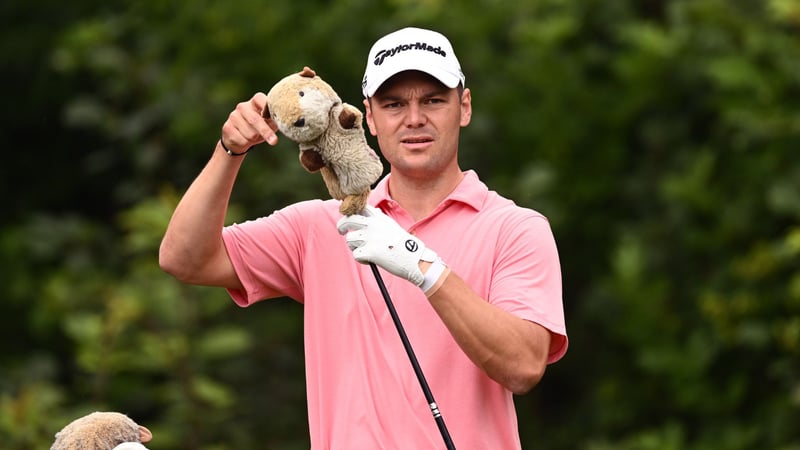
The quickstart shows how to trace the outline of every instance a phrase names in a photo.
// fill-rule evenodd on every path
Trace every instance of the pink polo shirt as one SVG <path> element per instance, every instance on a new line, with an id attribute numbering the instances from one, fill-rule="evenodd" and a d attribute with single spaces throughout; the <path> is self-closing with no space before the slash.
<path id="1" fill-rule="evenodd" d="M 338 450 L 377 450 L 437 449 L 446 448 L 369 266 L 356 263 L 342 236 L 336 231 L 339 201 L 312 200 L 294 204 L 263 218 L 224 228 L 223 236 L 227 251 L 245 290 L 229 291 L 236 304 L 247 306 L 264 299 L 286 295 L 304 304 L 304 337 L 310 437 L 313 449 Z M 374 189 L 369 200 L 437 252 L 480 296 L 501 309 L 546 327 L 553 334 L 549 362 L 558 361 L 568 349 L 562 302 L 560 266 L 555 241 L 546 218 L 533 210 L 525 209 L 487 189 L 474 172 L 468 171 L 459 186 L 430 216 L 416 223 L 388 194 L 388 175 Z M 519 449 L 520 443 L 512 393 L 494 381 L 472 363 L 460 349 L 418 287 L 381 269 L 384 281 L 456 447 L 460 450 Z"/>

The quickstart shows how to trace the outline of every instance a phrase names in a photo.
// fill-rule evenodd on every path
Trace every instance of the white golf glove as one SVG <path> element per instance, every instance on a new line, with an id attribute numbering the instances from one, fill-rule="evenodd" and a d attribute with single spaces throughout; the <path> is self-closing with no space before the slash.
<path id="1" fill-rule="evenodd" d="M 363 264 L 373 263 L 395 275 L 410 281 L 422 289 L 427 296 L 432 295 L 443 282 L 450 270 L 432 249 L 426 247 L 422 241 L 407 232 L 392 219 L 376 208 L 368 205 L 362 213 L 343 217 L 336 223 L 339 233 L 346 236 L 347 245 L 352 250 L 355 261 Z M 424 275 L 419 268 L 419 261 L 425 261 L 431 264 Z"/>

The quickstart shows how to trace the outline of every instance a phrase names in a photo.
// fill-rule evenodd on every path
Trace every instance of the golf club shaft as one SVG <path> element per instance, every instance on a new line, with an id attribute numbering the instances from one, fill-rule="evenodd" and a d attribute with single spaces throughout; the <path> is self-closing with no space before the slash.
<path id="1" fill-rule="evenodd" d="M 455 450 L 455 447 L 450 436 L 447 428 L 422 371 L 417 359 L 395 309 L 385 285 L 376 265 L 373 263 L 369 263 L 378 285 L 399 335 L 413 368 L 443 439 L 448 450 Z"/>

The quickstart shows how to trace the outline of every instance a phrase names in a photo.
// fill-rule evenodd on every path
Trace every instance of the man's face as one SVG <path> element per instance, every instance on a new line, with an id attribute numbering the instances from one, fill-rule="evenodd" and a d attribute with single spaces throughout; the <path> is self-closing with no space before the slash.
<path id="1" fill-rule="evenodd" d="M 416 71 L 407 71 L 396 75 L 385 82 L 370 100 L 365 100 L 366 120 L 371 134 L 377 137 L 382 154 L 391 165 L 393 171 L 398 170 L 409 176 L 416 177 L 433 176 L 450 167 L 458 167 L 457 159 L 458 141 L 460 128 L 469 124 L 471 116 L 471 92 L 465 88 L 460 97 L 458 90 L 448 88 L 429 75 Z"/>

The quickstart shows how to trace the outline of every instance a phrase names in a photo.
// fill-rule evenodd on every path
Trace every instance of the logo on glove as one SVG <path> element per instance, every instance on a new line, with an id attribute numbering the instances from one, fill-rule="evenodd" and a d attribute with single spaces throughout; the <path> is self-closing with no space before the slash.
<path id="1" fill-rule="evenodd" d="M 405 242 L 405 247 L 408 251 L 413 253 L 417 251 L 419 247 L 417 242 L 411 239 L 410 239 Z"/>

